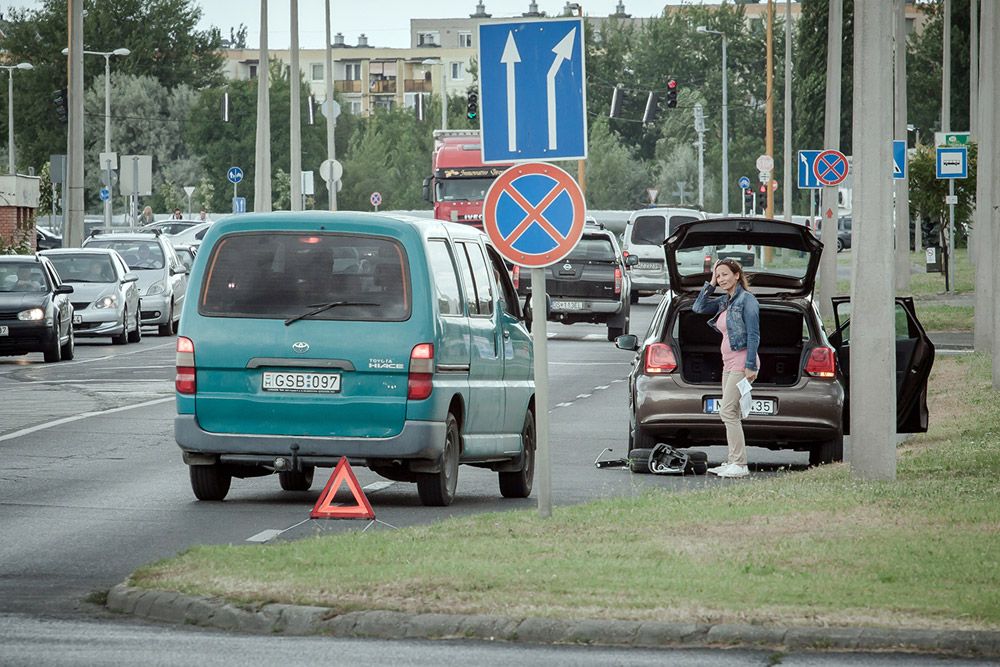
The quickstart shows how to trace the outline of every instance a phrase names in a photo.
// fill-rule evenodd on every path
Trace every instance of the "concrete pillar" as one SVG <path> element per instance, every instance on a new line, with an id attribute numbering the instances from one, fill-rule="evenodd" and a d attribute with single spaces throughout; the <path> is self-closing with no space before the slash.
<path id="1" fill-rule="evenodd" d="M 84 112 L 83 93 L 83 0 L 69 0 L 68 5 L 69 44 L 68 63 L 68 91 L 67 188 L 67 201 L 63 208 L 67 214 L 63 247 L 80 247 L 83 240 L 84 194 L 84 152 L 83 119 Z"/>
<path id="2" fill-rule="evenodd" d="M 1000 154 L 1000 106 L 996 102 L 996 96 L 1000 91 L 1000 49 L 996 44 L 996 36 L 1000 34 L 1000 8 L 996 2 L 984 2 L 981 7 L 981 28 L 979 117 L 980 157 L 977 185 L 977 196 L 989 189 L 989 197 L 987 203 L 980 200 L 977 208 L 978 222 L 983 222 L 982 237 L 984 245 L 989 244 L 992 253 L 983 252 L 977 267 L 977 312 L 980 304 L 979 292 L 983 291 L 992 303 L 1000 293 L 1000 271 L 992 266 L 988 282 L 980 278 L 978 268 L 990 266 L 994 262 L 1000 247 Z M 995 390 L 1000 389 L 1000 334 L 1000 309 L 993 302 L 992 313 L 992 383 Z M 987 165 L 987 176 L 983 175 L 983 167 Z"/>
<path id="3" fill-rule="evenodd" d="M 906 35 L 905 14 L 906 3 L 902 0 L 894 0 L 894 53 L 895 75 L 894 125 L 894 139 L 907 141 Z M 893 180 L 895 193 L 895 286 L 897 293 L 906 294 L 910 291 L 910 274 L 909 193 L 907 172 L 907 179 Z"/>
<path id="4" fill-rule="evenodd" d="M 299 65 L 298 6 L 298 0 L 290 0 L 291 15 L 290 20 L 290 168 L 290 190 L 291 194 L 290 211 L 299 211 L 303 210 L 302 193 L 301 136 L 301 101 L 300 97 L 301 73 Z"/>
<path id="5" fill-rule="evenodd" d="M 270 212 L 272 208 L 270 128 L 269 101 L 269 60 L 268 37 L 268 9 L 267 0 L 260 0 L 260 36 L 258 74 L 257 123 L 254 174 L 254 211 L 259 212 Z"/>
<path id="6" fill-rule="evenodd" d="M 405 92 L 406 70 L 406 62 L 402 59 L 397 59 L 395 62 L 396 76 L 395 74 L 396 85 L 395 104 L 398 109 L 404 109 L 405 105 Z"/>
<path id="7" fill-rule="evenodd" d="M 892 215 L 891 139 L 893 135 L 892 98 L 893 55 L 892 42 L 885 37 L 893 32 L 893 5 L 883 0 L 856 0 L 854 23 L 854 118 L 865 120 L 854 124 L 854 227 L 851 341 L 850 374 L 851 440 L 850 465 L 854 476 L 863 479 L 893 480 L 896 474 L 896 443 L 895 331 L 892 266 L 893 230 L 885 223 Z"/>
<path id="8" fill-rule="evenodd" d="M 843 0 L 829 0 L 826 102 L 823 149 L 840 150 L 842 40 L 843 26 Z M 832 318 L 831 298 L 837 294 L 837 232 L 839 214 L 838 187 L 824 187 L 821 192 L 820 216 L 821 220 L 821 240 L 824 246 L 820 264 L 818 294 L 820 312 L 826 320 Z"/>

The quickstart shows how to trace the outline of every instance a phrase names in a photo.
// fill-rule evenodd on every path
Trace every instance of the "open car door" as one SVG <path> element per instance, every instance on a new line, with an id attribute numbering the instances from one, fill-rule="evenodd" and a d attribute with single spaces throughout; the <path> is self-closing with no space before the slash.
<path id="1" fill-rule="evenodd" d="M 895 361 L 897 433 L 926 433 L 928 426 L 927 391 L 928 381 L 934 358 L 935 348 L 916 316 L 912 297 L 896 297 L 895 302 Z M 830 342 L 836 350 L 844 381 L 845 394 L 843 426 L 845 435 L 850 433 L 850 370 L 851 306 L 849 297 L 842 296 L 832 298 L 836 329 L 829 337 Z"/>

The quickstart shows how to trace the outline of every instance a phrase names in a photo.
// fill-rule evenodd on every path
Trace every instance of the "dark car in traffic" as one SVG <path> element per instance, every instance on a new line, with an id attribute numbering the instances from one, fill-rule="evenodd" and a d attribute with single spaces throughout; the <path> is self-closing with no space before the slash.
<path id="1" fill-rule="evenodd" d="M 0 256 L 0 355 L 19 355 L 42 351 L 46 362 L 56 362 L 62 359 L 72 359 L 74 355 L 73 310 L 69 295 L 74 291 L 72 286 L 63 284 L 49 260 L 36 255 Z"/>
<path id="2" fill-rule="evenodd" d="M 695 298 L 712 274 L 691 265 L 679 265 L 675 256 L 681 252 L 706 251 L 721 245 L 751 247 L 753 256 L 767 260 L 743 267 L 760 306 L 759 374 L 753 385 L 751 412 L 742 422 L 747 445 L 782 450 L 808 451 L 811 464 L 829 463 L 843 458 L 843 435 L 849 432 L 848 411 L 850 335 L 850 303 L 847 297 L 835 297 L 836 329 L 828 335 L 813 299 L 813 288 L 823 246 L 806 227 L 792 223 L 756 218 L 728 218 L 695 222 L 681 226 L 664 242 L 672 296 L 661 301 L 646 335 L 618 337 L 617 347 L 637 353 L 629 381 L 630 432 L 628 449 L 651 448 L 660 441 L 678 447 L 724 444 L 727 437 L 719 415 L 722 369 L 721 334 L 707 324 L 711 316 L 693 311 Z M 934 357 L 934 347 L 917 319 L 911 298 L 896 298 L 897 430 L 903 434 L 927 430 L 927 383 Z"/>
<path id="3" fill-rule="evenodd" d="M 630 267 L 638 263 L 638 257 L 634 255 L 624 260 L 615 235 L 601 225 L 587 223 L 579 242 L 566 258 L 544 269 L 546 275 L 545 288 L 550 301 L 548 320 L 569 324 L 584 322 L 606 324 L 609 342 L 629 331 L 631 283 L 629 273 Z M 516 266 L 511 271 L 519 296 L 525 297 L 531 293 L 531 272 Z"/>

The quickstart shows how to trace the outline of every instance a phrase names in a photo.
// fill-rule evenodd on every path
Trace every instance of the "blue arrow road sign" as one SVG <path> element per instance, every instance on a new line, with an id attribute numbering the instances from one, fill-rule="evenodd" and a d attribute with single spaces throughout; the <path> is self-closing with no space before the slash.
<path id="1" fill-rule="evenodd" d="M 739 178 L 738 184 L 741 189 L 746 190 L 750 185 L 750 180 L 747 176 L 743 176 Z"/>
<path id="2" fill-rule="evenodd" d="M 905 140 L 893 140 L 893 179 L 900 180 L 906 179 L 907 175 L 906 169 L 907 161 L 907 148 Z"/>
<path id="3" fill-rule="evenodd" d="M 505 163 L 530 160 L 585 159 L 587 155 L 587 135 L 583 19 L 575 18 L 524 22 L 479 24 L 480 97 L 483 163 Z"/>
<path id="4" fill-rule="evenodd" d="M 228 180 L 233 184 L 237 184 L 243 180 L 244 174 L 242 169 L 238 166 L 234 166 L 229 168 L 227 175 Z"/>
<path id="5" fill-rule="evenodd" d="M 817 156 L 824 151 L 816 150 L 799 150 L 798 155 L 798 189 L 821 189 L 823 186 L 815 175 L 814 166 Z"/>
<path id="6" fill-rule="evenodd" d="M 101 187 L 99 194 L 101 201 L 108 201 L 110 198 L 110 190 L 106 187 Z"/>
<path id="7" fill-rule="evenodd" d="M 234 214 L 240 214 L 246 212 L 246 197 L 234 197 L 232 200 L 232 209 Z"/>
<path id="8" fill-rule="evenodd" d="M 965 179 L 968 175 L 968 171 L 967 148 L 963 147 L 959 148 L 950 148 L 938 147 L 936 150 L 936 179 Z"/>

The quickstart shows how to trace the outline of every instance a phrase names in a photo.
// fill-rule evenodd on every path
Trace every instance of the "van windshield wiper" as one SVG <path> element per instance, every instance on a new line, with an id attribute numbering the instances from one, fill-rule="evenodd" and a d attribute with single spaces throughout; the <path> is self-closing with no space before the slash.
<path id="1" fill-rule="evenodd" d="M 346 301 L 338 301 L 322 304 L 310 304 L 311 309 L 299 315 L 294 316 L 285 320 L 284 323 L 286 327 L 295 322 L 340 306 L 378 306 L 379 303 Z"/>

